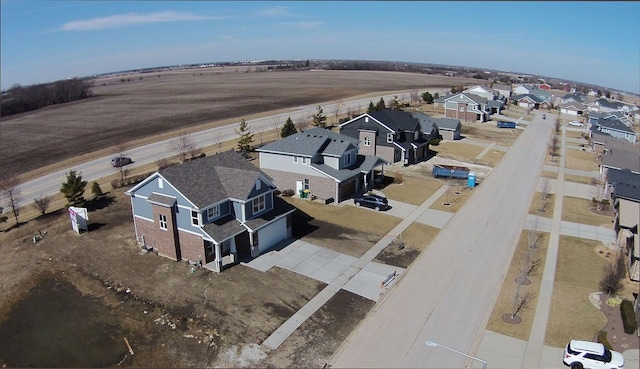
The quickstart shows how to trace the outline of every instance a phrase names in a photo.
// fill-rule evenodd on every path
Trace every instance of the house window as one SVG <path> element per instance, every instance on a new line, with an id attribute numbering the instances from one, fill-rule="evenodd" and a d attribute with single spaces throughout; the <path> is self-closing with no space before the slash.
<path id="1" fill-rule="evenodd" d="M 349 152 L 350 153 L 346 153 L 344 157 L 344 166 L 347 166 L 351 164 L 351 153 Z"/>
<path id="2" fill-rule="evenodd" d="M 464 105 L 460 105 L 459 107 L 459 111 L 464 111 Z"/>
<path id="3" fill-rule="evenodd" d="M 166 215 L 162 214 L 160 214 L 159 217 L 159 225 L 160 229 L 167 230 L 167 220 Z"/>
<path id="4" fill-rule="evenodd" d="M 370 137 L 365 137 L 363 141 L 363 145 L 367 147 L 371 145 L 371 141 Z"/>
<path id="5" fill-rule="evenodd" d="M 192 225 L 198 226 L 199 225 L 198 212 L 196 211 L 191 211 Z"/>
<path id="6" fill-rule="evenodd" d="M 163 180 L 162 178 L 158 178 L 158 186 L 161 190 L 163 187 Z"/>
<path id="7" fill-rule="evenodd" d="M 310 161 L 310 158 L 304 157 L 301 158 L 301 163 L 305 165 L 308 165 Z"/>
<path id="8" fill-rule="evenodd" d="M 393 143 L 394 138 L 394 134 L 392 133 L 387 133 L 387 143 Z"/>
<path id="9" fill-rule="evenodd" d="M 414 140 L 417 141 L 419 137 L 419 131 L 415 131 L 414 134 Z"/>
<path id="10" fill-rule="evenodd" d="M 261 196 L 256 198 L 252 200 L 253 209 L 253 213 L 255 214 L 265 210 L 266 207 L 265 202 L 265 194 Z"/>
<path id="11" fill-rule="evenodd" d="M 259 179 L 256 183 L 256 190 L 260 190 L 261 188 L 261 182 Z"/>
<path id="12" fill-rule="evenodd" d="M 309 190 L 310 186 L 310 184 L 309 179 L 306 179 L 306 177 L 303 181 L 303 189 L 305 190 Z"/>
<path id="13" fill-rule="evenodd" d="M 298 158 L 297 156 L 293 156 L 293 163 L 296 164 L 298 163 Z"/>
<path id="14" fill-rule="evenodd" d="M 220 216 L 220 206 L 218 205 L 214 206 L 214 207 L 207 209 L 207 217 L 209 220 L 214 219 Z"/>

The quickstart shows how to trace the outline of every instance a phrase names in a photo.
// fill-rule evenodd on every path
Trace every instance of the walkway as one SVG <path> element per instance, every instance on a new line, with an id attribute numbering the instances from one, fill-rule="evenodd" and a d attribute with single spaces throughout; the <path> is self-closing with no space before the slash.
<path id="1" fill-rule="evenodd" d="M 277 348 L 305 321 L 310 317 L 341 289 L 345 287 L 359 272 L 366 269 L 375 257 L 397 237 L 395 236 L 402 232 L 415 221 L 415 219 L 434 203 L 437 199 L 445 193 L 449 186 L 443 186 L 438 190 L 403 220 L 363 255 L 342 272 L 321 291 L 290 318 L 277 329 L 263 342 L 263 346 L 272 350 Z"/>

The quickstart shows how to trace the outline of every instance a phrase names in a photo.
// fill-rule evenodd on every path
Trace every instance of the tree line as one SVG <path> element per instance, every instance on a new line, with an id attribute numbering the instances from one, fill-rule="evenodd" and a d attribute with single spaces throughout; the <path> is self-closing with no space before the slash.
<path id="1" fill-rule="evenodd" d="M 89 79 L 71 78 L 50 83 L 33 85 L 27 86 L 15 85 L 2 93 L 2 99 L 0 111 L 0 116 L 3 117 L 21 113 L 31 111 L 51 105 L 65 103 L 78 100 L 92 96 L 92 83 Z"/>

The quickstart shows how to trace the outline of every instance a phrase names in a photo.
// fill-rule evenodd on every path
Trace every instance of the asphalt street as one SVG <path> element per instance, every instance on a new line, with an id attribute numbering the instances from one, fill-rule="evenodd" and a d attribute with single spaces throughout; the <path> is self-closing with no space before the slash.
<path id="1" fill-rule="evenodd" d="M 463 367 L 469 359 L 457 353 L 440 348 L 426 346 L 425 341 L 433 341 L 461 352 L 473 354 L 477 348 L 509 264 L 520 233 L 524 226 L 530 204 L 542 166 L 553 119 L 542 120 L 540 113 L 533 120 L 489 176 L 482 183 L 467 203 L 447 224 L 428 248 L 407 270 L 403 278 L 376 306 L 374 311 L 350 336 L 334 356 L 330 364 L 335 367 L 401 367 L 444 368 Z"/>

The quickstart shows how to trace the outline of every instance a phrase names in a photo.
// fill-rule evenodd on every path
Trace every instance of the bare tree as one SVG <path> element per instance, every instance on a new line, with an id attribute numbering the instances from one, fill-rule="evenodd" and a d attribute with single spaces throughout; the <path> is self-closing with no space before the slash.
<path id="1" fill-rule="evenodd" d="M 114 147 L 114 153 L 118 155 L 120 157 L 125 157 L 126 155 L 126 151 L 128 148 L 127 144 L 122 140 L 121 139 L 117 139 L 115 144 Z M 121 185 L 124 185 L 126 177 L 127 173 L 128 175 L 128 170 L 124 169 L 124 165 L 119 165 L 116 169 L 119 171 L 120 175 L 120 181 Z"/>
<path id="2" fill-rule="evenodd" d="M 542 200 L 547 200 L 549 196 L 549 189 L 550 183 L 549 178 L 546 178 L 546 177 L 542 179 L 541 186 L 541 190 Z"/>
<path id="3" fill-rule="evenodd" d="M 303 132 L 310 126 L 312 118 L 312 115 L 308 114 L 306 116 L 302 116 L 296 119 L 296 126 L 299 132 Z"/>
<path id="4" fill-rule="evenodd" d="M 264 137 L 266 132 L 266 127 L 263 125 L 258 125 L 257 127 L 256 125 L 255 131 L 258 136 L 260 144 L 261 147 L 263 144 Z"/>
<path id="5" fill-rule="evenodd" d="M 166 158 L 159 158 L 154 161 L 154 162 L 158 168 L 158 170 L 160 170 L 168 167 L 169 165 L 169 160 Z"/>
<path id="6" fill-rule="evenodd" d="M 194 142 L 190 135 L 186 131 L 182 131 L 178 137 L 169 144 L 170 149 L 171 149 L 179 154 L 182 162 L 185 162 L 188 154 L 196 147 Z"/>
<path id="7" fill-rule="evenodd" d="M 15 219 L 16 226 L 19 226 L 18 218 L 20 211 L 18 204 L 21 200 L 20 191 L 18 187 L 20 185 L 21 181 L 19 177 L 15 176 L 16 177 L 11 177 L 0 180 L 0 191 L 3 196 L 7 199 L 10 210 L 11 209 Z"/>
<path id="8" fill-rule="evenodd" d="M 602 277 L 599 284 L 600 290 L 610 296 L 618 292 L 623 286 L 621 280 L 625 277 L 626 272 L 623 248 L 618 241 L 617 249 L 613 259 L 610 260 L 605 264 Z"/>
<path id="9" fill-rule="evenodd" d="M 220 130 L 216 130 L 213 135 L 213 141 L 217 148 L 217 153 L 221 152 L 223 143 L 224 143 L 224 138 L 222 133 Z"/>
<path id="10" fill-rule="evenodd" d="M 511 319 L 514 319 L 517 314 L 528 306 L 534 296 L 529 292 L 521 293 L 519 287 L 514 296 L 514 300 L 513 309 L 511 315 Z"/>
<path id="11" fill-rule="evenodd" d="M 49 196 L 45 196 L 41 194 L 40 197 L 34 199 L 33 207 L 37 210 L 43 215 L 45 214 L 51 202 L 51 197 Z"/>
<path id="12" fill-rule="evenodd" d="M 270 121 L 270 127 L 274 130 L 276 138 L 277 136 L 278 138 L 280 131 L 281 123 L 281 119 L 277 116 L 273 116 Z"/>
<path id="13" fill-rule="evenodd" d="M 409 95 L 410 97 L 410 101 L 411 105 L 419 105 L 421 97 L 417 89 L 414 89 L 410 91 Z"/>
<path id="14" fill-rule="evenodd" d="M 593 200 L 596 204 L 598 212 L 602 210 L 604 203 L 605 193 L 605 189 L 603 185 L 603 181 L 598 178 L 594 177 L 590 179 L 590 184 L 592 187 Z"/>
<path id="15" fill-rule="evenodd" d="M 553 134 L 551 137 L 549 144 L 549 153 L 551 156 L 553 161 L 555 161 L 555 157 L 557 156 L 558 144 L 558 139 L 557 135 Z"/>
<path id="16" fill-rule="evenodd" d="M 338 125 L 339 123 L 339 115 L 340 115 L 343 102 L 340 99 L 336 101 L 333 108 L 333 113 L 335 121 L 335 125 Z"/>

